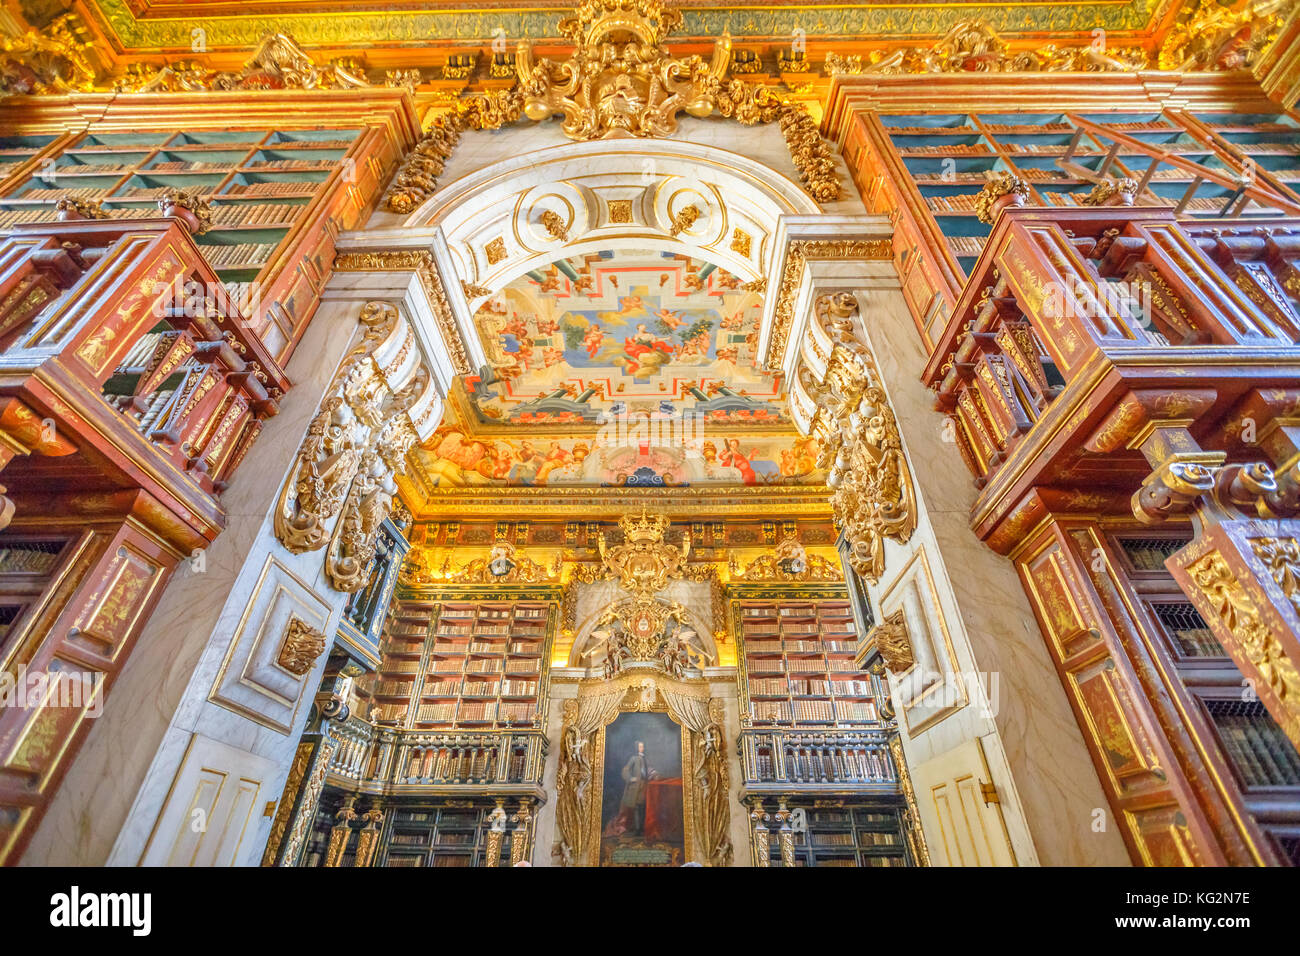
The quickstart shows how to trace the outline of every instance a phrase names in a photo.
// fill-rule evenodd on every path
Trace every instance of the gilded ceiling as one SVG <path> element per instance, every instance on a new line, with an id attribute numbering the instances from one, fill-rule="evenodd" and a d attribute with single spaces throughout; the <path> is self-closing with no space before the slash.
<path id="1" fill-rule="evenodd" d="M 721 267 L 678 253 L 623 250 L 560 260 L 522 276 L 479 306 L 473 319 L 489 364 L 454 388 L 443 424 L 418 452 L 412 477 L 431 493 L 477 487 L 597 486 L 605 488 L 820 485 L 826 476 L 816 466 L 818 442 L 800 437 L 789 420 L 782 377 L 755 366 L 762 298 Z"/>

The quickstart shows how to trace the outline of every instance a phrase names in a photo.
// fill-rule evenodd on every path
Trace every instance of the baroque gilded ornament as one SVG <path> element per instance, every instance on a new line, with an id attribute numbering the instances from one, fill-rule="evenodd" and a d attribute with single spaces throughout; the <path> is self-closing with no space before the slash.
<path id="1" fill-rule="evenodd" d="M 808 553 L 794 535 L 788 535 L 776 546 L 773 553 L 760 556 L 743 569 L 733 557 L 728 564 L 732 579 L 748 581 L 843 581 L 843 572 L 837 565 L 818 555 Z"/>
<path id="2" fill-rule="evenodd" d="M 674 134 L 681 111 L 702 119 L 716 113 L 747 125 L 777 121 L 805 188 L 819 202 L 835 201 L 841 190 L 834 154 L 805 109 L 767 86 L 730 77 L 731 41 L 727 34 L 717 40 L 709 61 L 697 55 L 674 57 L 661 43 L 682 21 L 681 13 L 655 0 L 587 0 L 559 27 L 575 48 L 565 60 L 535 59 L 530 43 L 520 42 L 516 52 L 514 87 L 464 99 L 433 119 L 429 130 L 400 171 L 385 204 L 392 212 L 408 213 L 436 189 L 436 180 L 463 130 L 498 129 L 524 118 L 537 122 L 562 115 L 564 135 L 577 141 L 630 137 L 664 137 Z"/>
<path id="3" fill-rule="evenodd" d="M 286 629 L 277 659 L 278 664 L 296 676 L 303 677 L 310 671 L 315 662 L 326 649 L 325 635 L 319 630 L 296 616 L 291 616 Z"/>
<path id="4" fill-rule="evenodd" d="M 904 612 L 900 609 L 888 615 L 868 633 L 867 639 L 874 642 L 884 662 L 885 666 L 891 673 L 902 674 L 914 665 L 914 656 Z"/>
<path id="5" fill-rule="evenodd" d="M 953 25 L 943 37 L 928 47 L 912 47 L 875 51 L 867 55 L 840 56 L 832 52 L 826 56 L 825 69 L 829 75 L 866 74 L 910 74 L 968 72 L 1085 72 L 1138 70 L 1147 67 L 1147 53 L 1140 47 L 1109 48 L 1095 42 L 1083 46 L 1062 48 L 1050 43 L 1033 50 L 1012 51 L 991 24 L 980 18 L 968 18 Z"/>
<path id="6" fill-rule="evenodd" d="M 394 509 L 395 477 L 405 472 L 407 451 L 433 426 L 429 396 L 433 380 L 424 365 L 406 360 L 415 335 L 391 304 L 374 301 L 363 306 L 359 319 L 364 331 L 360 343 L 344 358 L 301 445 L 293 474 L 281 492 L 274 518 L 277 539 L 294 553 L 317 550 L 329 543 L 325 559 L 326 573 L 334 589 L 351 593 L 365 586 L 374 554 L 379 527 Z M 395 353 L 381 366 L 375 354 L 384 347 Z M 338 519 L 331 535 L 327 523 L 337 515 Z M 416 405 L 426 406 L 417 416 Z"/>
<path id="7" fill-rule="evenodd" d="M 340 59 L 321 66 L 291 37 L 281 33 L 269 33 L 264 36 L 252 55 L 238 72 L 214 71 L 192 63 L 169 64 L 160 68 L 136 66 L 113 85 L 116 91 L 135 93 L 278 90 L 293 89 L 316 90 L 332 90 L 370 87 L 363 65 L 354 60 Z"/>
<path id="8" fill-rule="evenodd" d="M 383 386 L 371 352 L 392 333 L 399 319 L 396 308 L 386 303 L 373 302 L 365 304 L 358 319 L 364 329 L 362 341 L 346 356 L 309 427 L 299 450 L 296 474 L 282 493 L 275 517 L 276 536 L 285 547 L 296 553 L 320 549 L 327 541 L 326 523 L 338 513 L 362 459 L 370 432 L 381 424 L 379 400 Z"/>
<path id="9" fill-rule="evenodd" d="M 810 386 L 819 407 L 809 429 L 823 443 L 818 467 L 827 469 L 835 520 L 850 545 L 849 560 L 854 570 L 872 583 L 878 581 L 885 568 L 884 540 L 889 537 L 906 544 L 916 526 L 916 504 L 908 464 L 904 456 L 897 422 L 868 351 L 851 330 L 858 318 L 856 299 L 847 293 L 820 299 L 817 306 L 830 339 L 835 343 L 822 381 Z"/>

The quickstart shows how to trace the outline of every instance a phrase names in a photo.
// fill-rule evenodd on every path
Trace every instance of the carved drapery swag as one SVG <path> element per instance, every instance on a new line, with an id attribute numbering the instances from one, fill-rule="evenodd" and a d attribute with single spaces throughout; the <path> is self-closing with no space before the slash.
<path id="1" fill-rule="evenodd" d="M 395 477 L 405 472 L 407 451 L 433 428 L 438 403 L 429 371 L 411 356 L 416 348 L 414 332 L 389 303 L 373 302 L 363 306 L 359 319 L 364 331 L 360 342 L 343 359 L 300 446 L 293 474 L 280 494 L 274 521 L 277 539 L 295 554 L 317 550 L 329 543 L 325 565 L 332 587 L 351 593 L 364 586 L 380 523 L 391 513 L 396 492 Z M 340 516 L 331 536 L 327 525 L 336 515 Z"/>
<path id="2" fill-rule="evenodd" d="M 720 701 L 710 699 L 707 684 L 701 681 L 676 681 L 651 671 L 640 671 L 604 681 L 583 681 L 577 699 L 565 702 L 557 783 L 556 838 L 555 854 L 562 866 L 583 865 L 592 859 L 599 836 L 594 775 L 597 763 L 593 755 L 599 731 L 615 719 L 630 695 L 642 695 L 636 709 L 657 710 L 656 696 L 670 717 L 690 733 L 691 766 L 683 768 L 684 784 L 692 787 L 694 842 L 699 856 L 711 866 L 730 866 L 733 854 L 730 838 L 729 779 Z"/>
<path id="3" fill-rule="evenodd" d="M 850 544 L 849 560 L 855 571 L 874 584 L 885 569 L 884 540 L 889 537 L 906 544 L 916 526 L 916 506 L 910 471 L 903 452 L 897 422 L 866 345 L 853 333 L 859 316 L 855 297 L 846 293 L 821 297 L 817 303 L 818 317 L 834 345 L 821 380 L 815 382 L 809 368 L 802 369 L 804 388 L 819 406 L 809 429 L 822 444 L 819 466 L 827 470 L 835 520 Z"/>

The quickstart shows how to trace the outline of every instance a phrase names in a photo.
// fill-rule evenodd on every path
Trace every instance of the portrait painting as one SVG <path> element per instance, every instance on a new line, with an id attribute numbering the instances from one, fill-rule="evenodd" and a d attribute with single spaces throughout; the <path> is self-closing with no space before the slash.
<path id="1" fill-rule="evenodd" d="M 682 729 L 665 713 L 623 713 L 606 728 L 601 824 L 601 864 L 615 866 L 678 866 L 685 861 L 685 828 L 682 771 Z"/>

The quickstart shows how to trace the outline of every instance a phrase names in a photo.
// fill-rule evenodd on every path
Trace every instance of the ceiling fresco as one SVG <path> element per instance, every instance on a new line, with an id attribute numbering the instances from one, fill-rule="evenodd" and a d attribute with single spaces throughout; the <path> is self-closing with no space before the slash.
<path id="1" fill-rule="evenodd" d="M 825 473 L 816 466 L 820 444 L 791 430 L 758 434 L 712 430 L 706 420 L 687 417 L 651 419 L 643 415 L 612 421 L 588 431 L 574 430 L 568 434 L 537 433 L 527 428 L 513 429 L 507 434 L 480 434 L 457 417 L 451 404 L 443 422 L 431 438 L 414 452 L 413 477 L 427 493 L 485 486 L 511 487 L 586 486 L 613 488 L 655 487 L 824 485 Z"/>
<path id="2" fill-rule="evenodd" d="M 602 424 L 632 415 L 665 420 L 689 415 L 713 425 L 785 426 L 789 423 L 782 377 L 755 367 L 762 298 L 722 268 L 683 255 L 660 252 L 622 251 L 560 260 L 520 278 L 479 307 L 473 319 L 490 364 L 465 382 L 469 408 L 477 424 Z"/>

